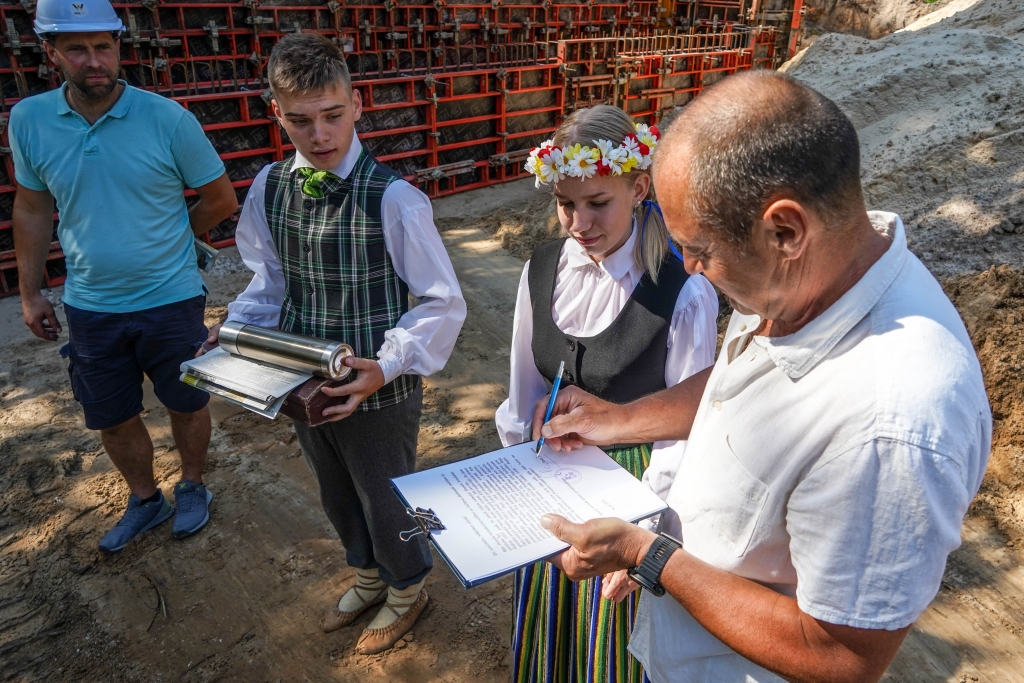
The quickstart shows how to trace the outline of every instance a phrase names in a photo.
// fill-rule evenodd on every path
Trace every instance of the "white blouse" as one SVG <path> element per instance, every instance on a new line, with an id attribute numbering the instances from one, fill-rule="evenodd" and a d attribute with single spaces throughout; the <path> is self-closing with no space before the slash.
<path id="1" fill-rule="evenodd" d="M 551 311 L 553 322 L 564 333 L 580 337 L 592 337 L 605 330 L 619 315 L 644 273 L 644 269 L 635 263 L 633 253 L 638 231 L 634 229 L 625 244 L 597 265 L 575 240 L 566 240 L 559 257 Z M 713 364 L 717 338 L 718 299 L 713 288 L 703 275 L 690 276 L 678 295 L 671 322 L 667 341 L 668 353 L 665 368 L 665 386 L 672 386 Z M 529 261 L 521 277 L 514 316 L 509 397 L 497 410 L 496 420 L 500 439 L 505 447 L 531 440 L 534 403 L 548 393 L 547 382 L 536 367 L 532 350 L 533 310 L 528 283 Z M 671 463 L 681 455 L 681 446 L 673 447 L 676 442 L 657 442 L 652 457 L 651 466 L 644 478 L 659 495 L 667 491 Z"/>

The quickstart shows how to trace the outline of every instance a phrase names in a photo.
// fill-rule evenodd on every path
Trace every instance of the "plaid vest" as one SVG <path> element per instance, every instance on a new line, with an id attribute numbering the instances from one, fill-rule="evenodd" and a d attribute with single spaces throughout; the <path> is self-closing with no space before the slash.
<path id="1" fill-rule="evenodd" d="M 286 287 L 280 323 L 281 330 L 348 343 L 359 357 L 373 359 L 384 342 L 384 332 L 395 327 L 400 317 L 408 310 L 408 285 L 398 277 L 386 248 L 381 218 L 382 196 L 390 184 L 401 177 L 363 150 L 347 179 L 327 178 L 320 183 L 324 198 L 315 198 L 302 194 L 303 176 L 297 171 L 291 172 L 292 158 L 273 164 L 266 181 L 265 209 L 268 225 L 282 263 Z M 400 403 L 414 391 L 421 378 L 403 374 L 364 400 L 358 410 L 374 410 Z"/>

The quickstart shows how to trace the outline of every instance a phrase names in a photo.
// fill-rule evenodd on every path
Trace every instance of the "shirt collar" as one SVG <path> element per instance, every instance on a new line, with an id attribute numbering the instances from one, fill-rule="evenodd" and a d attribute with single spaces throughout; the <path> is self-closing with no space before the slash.
<path id="1" fill-rule="evenodd" d="M 567 259 L 568 268 L 597 267 L 610 275 L 614 280 L 618 281 L 634 270 L 638 270 L 633 254 L 637 238 L 636 221 L 634 217 L 633 228 L 629 236 L 624 244 L 612 254 L 604 259 L 600 264 L 596 264 L 581 245 L 570 237 L 566 242 L 565 249 Z"/>
<path id="2" fill-rule="evenodd" d="M 120 96 L 108 112 L 96 122 L 102 121 L 104 117 L 123 118 L 127 113 L 131 103 L 133 88 L 127 84 L 127 82 L 119 79 L 118 81 L 124 88 Z M 66 81 L 60 86 L 57 105 L 57 111 L 58 115 L 63 115 L 75 113 L 68 102 L 67 97 L 67 92 L 68 84 Z"/>
<path id="3" fill-rule="evenodd" d="M 897 214 L 885 212 L 869 212 L 869 217 L 875 230 L 892 240 L 890 247 L 869 269 L 857 283 L 824 312 L 794 334 L 776 338 L 757 336 L 753 341 L 766 349 L 773 362 L 791 378 L 798 379 L 812 370 L 874 307 L 902 270 L 909 256 L 903 223 Z M 759 322 L 755 317 L 754 326 L 747 326 L 752 330 Z"/>
<path id="4" fill-rule="evenodd" d="M 355 166 L 362 151 L 362 146 L 356 134 L 353 134 L 352 141 L 348 150 L 336 168 L 330 169 L 332 173 L 342 179 L 346 179 Z M 301 167 L 306 167 L 313 168 L 314 166 L 296 149 L 295 157 L 292 165 L 290 171 L 294 171 Z"/>

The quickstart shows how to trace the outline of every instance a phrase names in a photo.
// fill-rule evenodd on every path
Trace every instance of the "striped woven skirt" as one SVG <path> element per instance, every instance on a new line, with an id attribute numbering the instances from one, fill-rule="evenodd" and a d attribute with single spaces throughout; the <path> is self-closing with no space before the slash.
<path id="1" fill-rule="evenodd" d="M 639 591 L 634 592 L 619 604 L 601 597 L 601 576 L 574 584 L 559 570 L 544 561 L 516 571 L 513 592 L 514 609 L 512 683 L 642 683 L 647 680 L 640 665 L 626 649 L 634 621 Z M 608 455 L 639 479 L 650 463 L 650 446 L 645 444 L 608 451 Z"/>

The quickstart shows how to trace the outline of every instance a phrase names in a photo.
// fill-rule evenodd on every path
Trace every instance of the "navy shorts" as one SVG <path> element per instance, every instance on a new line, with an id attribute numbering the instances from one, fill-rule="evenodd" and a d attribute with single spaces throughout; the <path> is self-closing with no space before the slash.
<path id="1" fill-rule="evenodd" d="M 149 309 L 127 313 L 107 313 L 81 310 L 65 304 L 70 342 L 61 349 L 61 354 L 69 359 L 68 370 L 74 397 L 83 407 L 87 428 L 96 430 L 114 427 L 139 414 L 143 409 L 143 374 L 147 375 L 153 383 L 157 397 L 168 409 L 182 413 L 196 412 L 208 404 L 209 395 L 180 381 L 180 364 L 193 357 L 208 333 L 204 324 L 205 295 Z"/>

